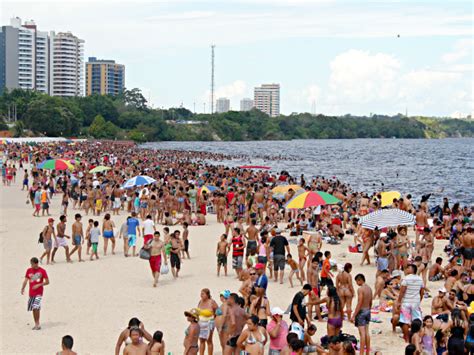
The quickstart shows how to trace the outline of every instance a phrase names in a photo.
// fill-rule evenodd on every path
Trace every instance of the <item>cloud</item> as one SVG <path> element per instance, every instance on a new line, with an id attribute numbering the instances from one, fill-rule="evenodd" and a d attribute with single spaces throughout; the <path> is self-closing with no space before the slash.
<path id="1" fill-rule="evenodd" d="M 331 72 L 329 80 L 329 89 L 337 94 L 337 101 L 347 101 L 355 103 L 367 103 L 375 100 L 386 99 L 390 97 L 394 94 L 395 90 L 394 82 L 397 77 L 400 66 L 399 60 L 390 55 L 382 53 L 371 54 L 371 52 L 352 49 L 337 56 L 331 61 L 330 66 Z"/>
<path id="2" fill-rule="evenodd" d="M 238 102 L 244 97 L 250 97 L 248 94 L 248 87 L 246 83 L 242 80 L 237 80 L 232 83 L 216 87 L 214 96 L 214 100 L 217 100 L 219 98 L 226 98 L 230 99 L 231 103 L 231 107 L 234 107 L 232 101 Z M 210 102 L 211 94 L 210 90 L 208 90 L 203 94 L 201 96 L 201 100 L 206 103 Z"/>
<path id="3" fill-rule="evenodd" d="M 150 22 L 173 21 L 180 21 L 197 20 L 206 19 L 211 17 L 215 15 L 215 12 L 211 11 L 187 11 L 189 12 L 173 13 L 164 14 L 162 15 L 150 16 L 144 19 L 145 21 Z"/>
<path id="4" fill-rule="evenodd" d="M 474 40 L 472 39 L 461 39 L 463 40 L 459 40 L 455 43 L 453 51 L 447 53 L 442 56 L 442 61 L 446 63 L 451 63 L 459 61 L 459 60 L 464 58 L 467 56 L 472 55 L 472 52 L 474 44 Z"/>

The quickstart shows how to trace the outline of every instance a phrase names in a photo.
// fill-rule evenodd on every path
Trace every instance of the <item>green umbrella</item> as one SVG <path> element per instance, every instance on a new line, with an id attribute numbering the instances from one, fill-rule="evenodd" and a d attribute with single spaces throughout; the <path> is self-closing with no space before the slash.
<path id="1" fill-rule="evenodd" d="M 102 166 L 98 166 L 94 168 L 89 171 L 89 173 L 98 173 L 109 170 L 112 168 L 110 167 Z"/>

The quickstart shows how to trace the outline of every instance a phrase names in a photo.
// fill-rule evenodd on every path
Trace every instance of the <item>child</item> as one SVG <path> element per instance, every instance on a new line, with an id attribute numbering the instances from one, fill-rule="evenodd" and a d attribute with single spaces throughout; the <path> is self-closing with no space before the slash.
<path id="1" fill-rule="evenodd" d="M 441 330 L 438 330 L 436 333 L 435 337 L 436 341 L 436 352 L 437 354 L 446 355 L 447 353 L 447 334 Z"/>
<path id="2" fill-rule="evenodd" d="M 436 354 L 436 350 L 434 338 L 433 322 L 433 318 L 429 315 L 428 315 L 424 317 L 423 322 L 424 326 L 422 332 L 422 336 L 421 340 L 424 353 L 431 355 L 432 355 Z"/>
<path id="3" fill-rule="evenodd" d="M 302 286 L 303 284 L 303 282 L 300 276 L 298 265 L 292 258 L 292 256 L 293 255 L 289 254 L 287 256 L 287 262 L 291 269 L 289 276 L 289 281 L 292 288 L 293 288 L 293 283 L 292 278 L 295 273 L 297 278 L 300 282 Z"/>
<path id="4" fill-rule="evenodd" d="M 85 235 L 85 239 L 87 240 L 87 250 L 86 252 L 88 256 L 90 253 L 91 243 L 90 236 L 90 232 L 94 225 L 94 221 L 91 219 L 89 219 L 88 222 L 88 224 Z"/>
<path id="5" fill-rule="evenodd" d="M 217 244 L 216 254 L 217 256 L 217 276 L 220 276 L 220 269 L 222 265 L 224 269 L 225 276 L 227 276 L 227 260 L 230 249 L 229 243 L 227 241 L 227 236 L 226 234 L 222 234 L 220 238 L 220 240 Z"/>
<path id="6" fill-rule="evenodd" d="M 93 225 L 94 226 L 90 231 L 90 238 L 92 249 L 92 251 L 90 259 L 92 261 L 95 254 L 97 260 L 99 258 L 97 250 L 98 250 L 98 246 L 99 238 L 101 234 L 99 227 L 99 222 L 94 220 Z"/>
<path id="7" fill-rule="evenodd" d="M 305 244 L 305 240 L 304 238 L 300 238 L 298 242 L 297 251 L 298 249 L 299 268 L 301 279 L 304 283 L 305 279 L 305 274 L 304 270 L 307 259 L 307 257 L 309 253 L 309 251 Z"/>
<path id="8" fill-rule="evenodd" d="M 252 248 L 251 250 L 250 248 L 250 254 L 247 258 L 247 267 L 250 268 L 254 267 L 256 265 L 258 257 L 256 253 L 256 250 Z"/>
<path id="9" fill-rule="evenodd" d="M 188 223 L 184 221 L 183 226 L 183 232 L 182 236 L 184 243 L 184 248 L 182 252 L 182 258 L 184 259 L 185 254 L 189 260 L 190 259 L 189 248 L 189 241 L 188 237 L 189 237 Z"/>
<path id="10" fill-rule="evenodd" d="M 421 338 L 422 340 L 422 324 L 421 320 L 417 319 L 414 319 L 411 325 L 410 334 L 410 344 L 413 344 L 418 352 L 421 353 L 422 349 Z"/>

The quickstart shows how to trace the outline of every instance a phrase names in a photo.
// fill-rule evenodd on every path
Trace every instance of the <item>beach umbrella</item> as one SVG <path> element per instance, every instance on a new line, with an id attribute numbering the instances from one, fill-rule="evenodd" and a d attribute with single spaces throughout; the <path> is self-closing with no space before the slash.
<path id="1" fill-rule="evenodd" d="M 276 194 L 279 193 L 285 194 L 286 193 L 291 189 L 295 191 L 301 190 L 305 190 L 299 185 L 294 184 L 292 185 L 279 185 L 275 187 L 272 189 L 272 193 Z"/>
<path id="2" fill-rule="evenodd" d="M 10 143 L 6 140 L 4 139 L 1 139 L 0 142 L 1 145 L 5 145 Z"/>
<path id="3" fill-rule="evenodd" d="M 292 198 L 285 206 L 285 208 L 290 209 L 301 209 L 310 207 L 314 207 L 324 205 L 329 205 L 336 204 L 341 201 L 332 195 L 322 191 L 308 191 L 310 192 L 305 192 L 298 195 Z"/>
<path id="4" fill-rule="evenodd" d="M 98 173 L 109 170 L 112 168 L 110 167 L 102 166 L 98 166 L 96 167 L 95 167 L 88 172 L 91 173 Z"/>
<path id="5" fill-rule="evenodd" d="M 271 169 L 270 167 L 266 166 L 250 165 L 245 165 L 243 166 L 238 166 L 238 168 L 243 169 L 252 169 L 263 170 L 267 170 Z"/>
<path id="6" fill-rule="evenodd" d="M 401 196 L 400 192 L 396 191 L 387 191 L 385 192 L 381 192 L 381 206 L 383 207 L 390 206 L 393 202 L 394 199 L 399 199 Z"/>
<path id="7" fill-rule="evenodd" d="M 213 192 L 217 190 L 218 188 L 216 186 L 210 185 L 204 185 L 206 186 L 202 186 L 198 191 L 199 195 L 200 195 L 204 192 L 206 192 L 208 194 Z"/>
<path id="8" fill-rule="evenodd" d="M 364 216 L 360 218 L 359 222 L 364 228 L 372 230 L 376 228 L 380 229 L 388 227 L 394 227 L 402 225 L 411 225 L 415 224 L 415 218 L 412 214 L 402 210 L 398 209 L 383 209 L 371 213 Z"/>
<path id="9" fill-rule="evenodd" d="M 125 188 L 130 188 L 138 186 L 142 186 L 154 183 L 156 180 L 148 176 L 144 175 L 140 175 L 132 178 L 126 181 L 123 186 Z"/>
<path id="10" fill-rule="evenodd" d="M 38 165 L 38 168 L 42 169 L 55 170 L 64 170 L 68 169 L 73 170 L 74 166 L 69 162 L 65 160 L 59 159 L 49 159 L 44 161 Z"/>

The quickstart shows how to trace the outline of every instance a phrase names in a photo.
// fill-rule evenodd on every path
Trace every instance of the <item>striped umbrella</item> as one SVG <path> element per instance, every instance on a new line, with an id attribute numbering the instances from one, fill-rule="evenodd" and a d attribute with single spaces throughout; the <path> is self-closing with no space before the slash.
<path id="1" fill-rule="evenodd" d="M 138 186 L 142 186 L 154 183 L 156 180 L 148 176 L 144 175 L 139 175 L 127 180 L 123 186 L 125 188 L 130 188 Z"/>
<path id="2" fill-rule="evenodd" d="M 360 218 L 359 222 L 364 228 L 372 230 L 376 228 L 380 229 L 388 227 L 395 227 L 401 225 L 411 225 L 415 224 L 415 219 L 414 215 L 405 211 L 398 209 L 383 209 L 371 213 L 364 216 Z"/>
<path id="3" fill-rule="evenodd" d="M 324 205 L 329 205 L 336 204 L 341 201 L 332 195 L 322 191 L 311 191 L 305 192 L 300 194 L 296 196 L 288 202 L 285 206 L 285 208 L 290 209 L 300 209 Z"/>

